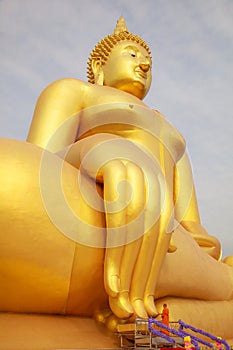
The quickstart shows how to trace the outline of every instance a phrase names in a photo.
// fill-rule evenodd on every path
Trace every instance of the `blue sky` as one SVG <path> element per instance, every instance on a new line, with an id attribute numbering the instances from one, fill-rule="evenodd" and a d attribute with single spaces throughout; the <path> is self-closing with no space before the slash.
<path id="1" fill-rule="evenodd" d="M 218 237 L 222 243 L 224 256 L 233 254 L 232 208 L 233 168 L 232 156 L 233 140 L 232 136 L 233 116 L 233 0 L 126 0 L 66 0 L 0 0 L 0 69 L 1 79 L 0 110 L 1 120 L 0 137 L 4 137 L 24 140 L 27 135 L 36 101 L 41 91 L 52 81 L 66 77 L 73 77 L 86 80 L 86 62 L 90 52 L 97 42 L 105 36 L 113 32 L 117 19 L 124 15 L 129 31 L 142 37 L 150 46 L 153 59 L 153 80 L 151 90 L 145 100 L 148 105 L 164 114 L 168 119 L 185 137 L 192 164 L 202 223 L 210 234 Z"/>

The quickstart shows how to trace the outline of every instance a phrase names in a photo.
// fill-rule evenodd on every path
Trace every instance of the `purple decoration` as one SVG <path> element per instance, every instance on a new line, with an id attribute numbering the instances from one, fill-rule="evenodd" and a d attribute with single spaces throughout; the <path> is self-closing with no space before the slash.
<path id="1" fill-rule="evenodd" d="M 168 332 L 183 338 L 186 336 L 190 336 L 192 343 L 194 346 L 196 350 L 200 350 L 198 343 L 201 343 L 209 347 L 209 348 L 213 348 L 213 344 L 210 343 L 198 337 L 183 330 L 183 328 L 185 328 L 189 329 L 194 332 L 210 338 L 212 340 L 219 343 L 223 344 L 226 348 L 226 350 L 230 350 L 230 347 L 226 341 L 215 336 L 207 332 L 200 329 L 194 327 L 185 323 L 181 320 L 177 321 L 180 325 L 180 329 L 178 331 L 167 326 L 156 320 L 152 318 L 148 318 L 148 327 L 150 332 L 161 337 L 165 339 L 173 344 L 175 344 L 175 340 L 170 337 L 164 334 L 160 331 L 153 329 L 152 324 L 155 324 L 161 328 L 162 328 L 168 331 Z"/>
<path id="2" fill-rule="evenodd" d="M 178 331 L 167 326 L 158 321 L 154 320 L 153 318 L 149 318 L 149 323 L 148 327 L 151 332 L 154 333 L 154 328 L 153 330 L 152 324 L 155 324 L 160 327 L 165 329 L 171 333 L 176 335 L 182 338 L 184 338 L 184 337 L 187 333 L 180 330 Z M 196 350 L 200 350 L 199 345 L 198 347 L 198 342 L 194 339 L 192 339 L 192 342 L 195 347 Z M 174 341 L 173 339 L 167 336 L 166 337 L 170 338 L 168 339 L 166 338 L 170 343 L 172 341 L 168 340 L 171 339 Z M 190 336 L 191 338 L 193 337 L 191 336 Z M 162 332 L 161 334 L 163 334 Z"/>
<path id="3" fill-rule="evenodd" d="M 158 322 L 160 327 L 160 324 L 162 329 L 166 327 L 162 327 L 166 325 L 162 325 L 163 324 L 159 322 L 154 320 L 151 318 L 148 319 L 149 322 L 148 327 L 150 332 L 167 340 L 167 341 L 173 343 L 171 344 L 175 344 L 175 340 L 170 337 L 167 335 L 158 330 L 153 329 L 152 324 L 153 323 L 158 325 L 157 322 Z"/>
<path id="4" fill-rule="evenodd" d="M 193 331 L 194 332 L 199 333 L 205 336 L 210 338 L 212 340 L 219 343 L 223 344 L 226 348 L 226 350 L 230 350 L 230 346 L 229 345 L 226 341 L 215 336 L 207 332 L 200 329 L 194 327 L 190 325 L 185 323 L 181 320 L 178 321 L 178 322 L 180 325 L 180 329 L 187 328 Z M 211 344 L 212 346 L 210 347 L 213 347 L 213 345 Z M 193 337 L 192 335 L 191 338 Z M 196 336 L 195 338 L 197 338 Z"/>
<path id="5" fill-rule="evenodd" d="M 183 333 L 183 337 L 187 336 L 191 336 L 190 337 L 192 340 L 193 345 L 195 340 L 197 342 L 200 343 L 201 343 L 211 348 L 213 348 L 213 344 L 210 343 L 200 338 L 190 334 L 189 333 L 182 330 L 180 331 Z"/>

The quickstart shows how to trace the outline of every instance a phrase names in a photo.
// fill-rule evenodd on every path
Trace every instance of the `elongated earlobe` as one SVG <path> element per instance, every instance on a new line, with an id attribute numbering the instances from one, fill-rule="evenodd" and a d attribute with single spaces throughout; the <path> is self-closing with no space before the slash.
<path id="1" fill-rule="evenodd" d="M 103 85 L 104 77 L 102 66 L 102 63 L 100 59 L 96 60 L 93 59 L 92 62 L 92 69 L 94 76 L 94 80 L 96 85 Z"/>

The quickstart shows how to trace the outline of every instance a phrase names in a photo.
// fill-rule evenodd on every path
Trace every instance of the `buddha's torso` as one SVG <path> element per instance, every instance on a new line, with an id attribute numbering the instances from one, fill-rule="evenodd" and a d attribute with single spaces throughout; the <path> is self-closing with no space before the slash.
<path id="1" fill-rule="evenodd" d="M 96 105 L 83 111 L 80 117 L 79 129 L 76 140 L 79 140 L 95 134 L 102 133 L 112 134 L 132 142 L 138 147 L 143 154 L 153 162 L 157 164 L 162 172 L 166 177 L 167 184 L 173 193 L 174 166 L 182 156 L 185 150 L 185 142 L 183 138 L 177 130 L 157 111 L 153 111 L 146 107 L 139 105 L 127 103 L 115 103 L 107 103 L 100 105 Z M 140 163 L 137 157 L 136 161 Z"/>

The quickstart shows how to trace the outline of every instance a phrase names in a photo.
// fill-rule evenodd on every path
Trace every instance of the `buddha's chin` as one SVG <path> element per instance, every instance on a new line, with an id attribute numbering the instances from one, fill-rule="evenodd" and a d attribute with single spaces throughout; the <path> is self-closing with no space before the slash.
<path id="1" fill-rule="evenodd" d="M 145 85 L 138 81 L 135 81 L 133 84 L 133 89 L 135 93 L 135 96 L 139 98 L 139 99 L 143 99 L 145 96 L 147 92 L 145 86 Z"/>
<path id="2" fill-rule="evenodd" d="M 142 82 L 138 81 L 134 81 L 129 84 L 125 84 L 125 85 L 120 87 L 120 91 L 121 90 L 125 92 L 129 93 L 135 96 L 140 99 L 143 99 L 145 96 L 147 92 L 145 86 Z M 119 90 L 119 87 L 118 88 Z"/>

